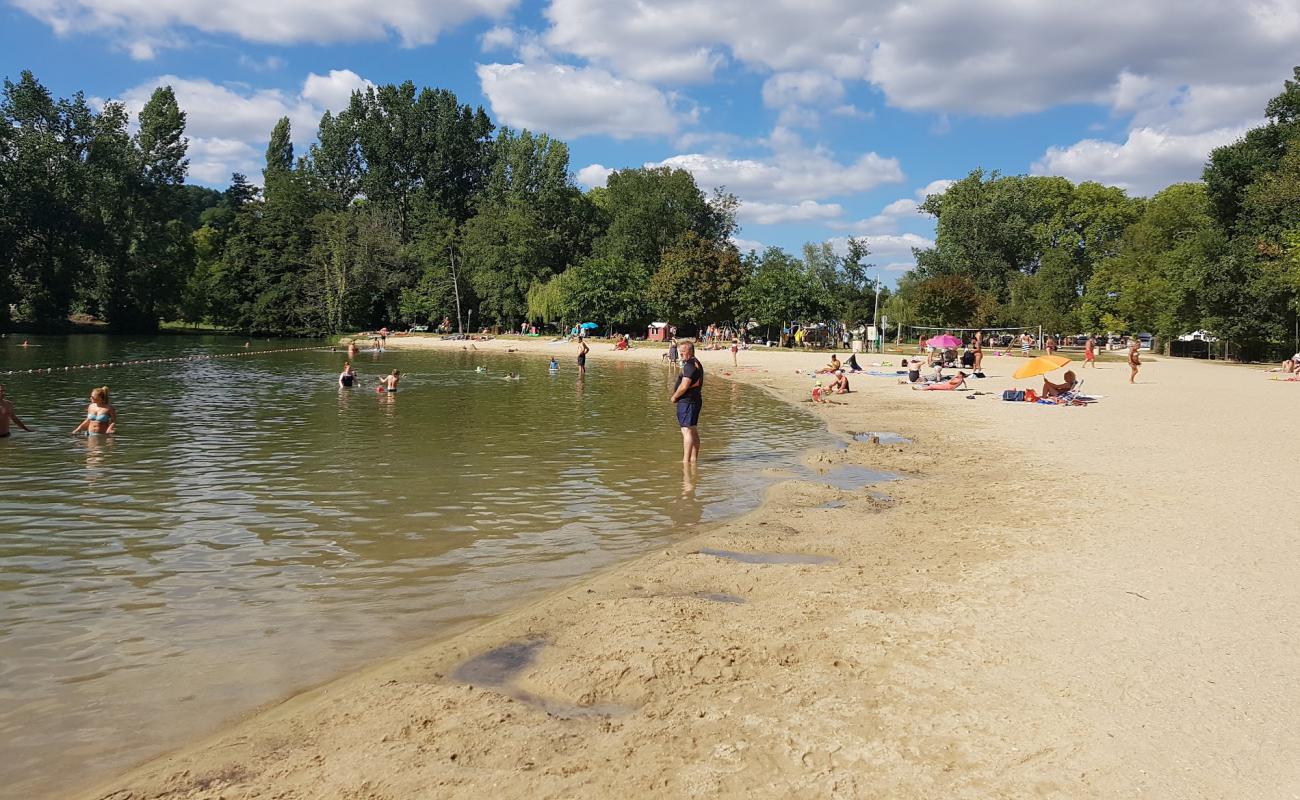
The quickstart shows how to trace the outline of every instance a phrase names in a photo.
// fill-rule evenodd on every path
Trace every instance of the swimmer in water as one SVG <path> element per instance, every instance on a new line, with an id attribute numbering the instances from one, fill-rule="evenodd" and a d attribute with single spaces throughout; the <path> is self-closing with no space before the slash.
<path id="1" fill-rule="evenodd" d="M 90 397 L 91 402 L 87 407 L 85 420 L 71 433 L 75 435 L 84 432 L 88 435 L 114 434 L 116 424 L 116 412 L 110 402 L 109 389 L 106 385 L 91 390 Z"/>
<path id="2" fill-rule="evenodd" d="M 355 383 L 356 375 L 350 361 L 346 361 L 338 379 L 339 385 L 346 388 L 352 387 Z"/>
<path id="3" fill-rule="evenodd" d="M 24 431 L 31 432 L 31 431 L 20 418 L 18 418 L 14 410 L 12 403 L 6 399 L 5 385 L 0 384 L 0 438 L 6 438 L 11 435 L 10 428 L 10 422 L 16 425 Z"/>
<path id="4" fill-rule="evenodd" d="M 392 393 L 396 392 L 401 375 L 399 370 L 394 369 L 389 375 L 380 380 L 379 388 L 384 392 Z"/>
<path id="5" fill-rule="evenodd" d="M 548 369 L 552 372 L 558 372 L 559 368 L 558 362 L 555 357 L 552 357 Z"/>

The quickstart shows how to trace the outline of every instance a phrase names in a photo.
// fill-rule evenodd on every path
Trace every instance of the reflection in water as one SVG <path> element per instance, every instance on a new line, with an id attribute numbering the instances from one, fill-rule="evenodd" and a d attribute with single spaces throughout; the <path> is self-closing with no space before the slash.
<path id="1" fill-rule="evenodd" d="M 706 387 L 708 463 L 680 475 L 680 434 L 664 399 L 674 373 L 657 365 L 595 370 L 574 388 L 546 379 L 546 359 L 478 353 L 381 353 L 361 360 L 356 388 L 340 389 L 336 378 L 346 354 L 323 350 L 72 373 L 61 372 L 6 382 L 25 419 L 43 432 L 6 441 L 0 463 L 0 786 L 18 796 L 49 794 L 115 770 L 212 728 L 226 718 L 487 614 L 650 547 L 696 523 L 743 511 L 761 498 L 762 470 L 787 464 L 800 449 L 830 441 L 813 420 L 755 392 L 716 380 Z M 232 351 L 244 342 L 193 337 L 139 339 L 86 336 L 46 340 L 46 348 L 22 353 L 0 341 L 4 366 L 17 368 Z M 132 424 L 112 437 L 70 438 L 90 386 L 109 382 Z M 396 367 L 405 373 L 400 393 L 371 398 L 378 378 Z M 499 380 L 509 370 L 525 375 L 517 384 Z M 300 345 L 259 342 L 253 349 Z"/>

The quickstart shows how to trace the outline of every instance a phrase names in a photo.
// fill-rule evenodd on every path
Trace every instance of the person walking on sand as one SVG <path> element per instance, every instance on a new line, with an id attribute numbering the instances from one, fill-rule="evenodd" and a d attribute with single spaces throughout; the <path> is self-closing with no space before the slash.
<path id="1" fill-rule="evenodd" d="M 578 341 L 578 349 L 577 362 L 579 377 L 585 377 L 587 355 L 590 349 L 585 341 L 585 337 L 579 334 Z"/>
<path id="2" fill-rule="evenodd" d="M 10 426 L 11 422 L 16 425 L 24 431 L 28 432 L 32 432 L 17 415 L 11 402 L 7 400 L 5 386 L 0 383 L 0 438 L 6 438 L 11 435 Z"/>
<path id="3" fill-rule="evenodd" d="M 1056 339 L 1050 335 L 1045 338 L 1044 347 L 1046 353 L 1049 357 L 1055 354 L 1057 348 Z"/>
<path id="4" fill-rule="evenodd" d="M 974 337 L 973 344 L 974 359 L 973 372 L 981 372 L 982 368 L 983 348 L 982 349 L 983 339 L 983 335 L 982 331 L 977 331 Z"/>
<path id="5" fill-rule="evenodd" d="M 1096 351 L 1095 353 L 1096 342 L 1095 337 L 1089 336 L 1086 342 L 1085 347 L 1084 362 L 1083 366 L 1087 368 L 1090 364 L 1095 370 L 1096 366 Z"/>
<path id="6" fill-rule="evenodd" d="M 1139 343 L 1136 337 L 1130 340 L 1128 355 L 1128 363 L 1131 371 L 1129 383 L 1134 384 L 1141 366 L 1141 362 L 1139 352 Z"/>
<path id="7" fill-rule="evenodd" d="M 670 399 L 675 406 L 683 438 L 683 463 L 694 463 L 698 461 L 700 437 L 697 429 L 702 403 L 702 395 L 701 391 L 704 378 L 703 367 L 695 356 L 693 342 L 685 341 L 678 346 L 682 357 L 681 372 L 678 378 L 676 388 Z"/>

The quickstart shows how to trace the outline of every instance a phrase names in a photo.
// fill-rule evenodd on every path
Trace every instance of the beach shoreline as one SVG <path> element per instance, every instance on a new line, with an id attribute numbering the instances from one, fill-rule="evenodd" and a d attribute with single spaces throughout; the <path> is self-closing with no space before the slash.
<path id="1" fill-rule="evenodd" d="M 810 471 L 770 488 L 761 506 L 473 627 L 295 696 L 206 739 L 76 795 L 97 798 L 227 797 L 470 797 L 493 791 L 531 797 L 681 796 L 1221 796 L 1300 786 L 1300 771 L 1284 757 L 1297 740 L 1287 721 L 1297 706 L 1296 634 L 1238 620 L 1247 605 L 1275 624 L 1297 598 L 1300 558 L 1276 528 L 1252 541 L 1216 542 L 1212 526 L 1265 520 L 1238 484 L 1285 493 L 1287 479 L 1252 473 L 1259 458 L 1296 466 L 1296 452 L 1245 436 L 1250 419 L 1220 420 L 1195 401 L 1239 396 L 1280 412 L 1296 399 L 1252 372 L 1162 360 L 1146 372 L 1157 380 L 1126 388 L 1118 365 L 1083 373 L 1089 389 L 1107 397 L 1089 409 L 992 403 L 989 395 L 911 392 L 890 379 L 858 376 L 842 405 L 808 406 L 834 433 L 897 432 L 912 444 L 857 442 L 803 459 Z M 800 407 L 825 352 L 743 351 L 736 371 L 726 350 L 699 353 L 709 375 L 750 382 Z M 451 676 L 467 662 L 511 643 L 530 645 L 478 688 Z M 854 466 L 906 475 L 909 480 L 860 489 L 832 487 L 823 473 Z M 476 350 L 552 353 L 571 374 L 573 347 L 500 338 L 472 344 Z M 661 360 L 662 349 L 611 352 L 596 341 L 588 381 L 614 359 Z M 746 563 L 700 551 L 823 557 L 823 563 Z M 1018 358 L 988 359 L 982 392 L 1001 392 Z M 390 337 L 389 347 L 468 348 L 472 343 Z M 1266 586 L 1233 592 L 1245 565 L 1268 573 Z M 1194 464 L 1215 453 L 1229 474 L 1207 481 Z M 1116 497 L 1114 487 L 1144 476 L 1154 484 Z M 1243 684 L 1239 660 L 1247 657 L 1264 672 Z M 1250 642 L 1244 653 L 1201 645 Z M 1171 551 L 1171 544 L 1194 539 L 1199 549 Z M 706 407 L 702 469 L 709 469 Z M 1130 429 L 1143 432 L 1145 448 L 1134 449 Z M 1198 438 L 1181 429 L 1210 421 Z"/>

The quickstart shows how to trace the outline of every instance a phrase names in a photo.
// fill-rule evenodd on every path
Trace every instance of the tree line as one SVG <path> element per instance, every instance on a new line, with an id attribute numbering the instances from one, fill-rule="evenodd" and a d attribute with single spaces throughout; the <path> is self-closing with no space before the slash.
<path id="1" fill-rule="evenodd" d="M 935 247 L 915 250 L 916 267 L 902 277 L 885 313 L 904 324 L 979 327 L 1038 325 L 1056 333 L 1152 333 L 1165 340 L 1199 330 L 1232 343 L 1243 356 L 1265 357 L 1293 343 L 1300 304 L 1300 70 L 1298 66 L 1280 93 L 1266 104 L 1266 123 L 1210 153 L 1200 182 L 1174 184 L 1148 198 L 1130 197 L 1120 189 L 1089 182 L 1074 184 L 1060 177 L 1006 176 L 975 170 L 940 194 L 928 197 L 919 207 L 938 221 Z"/>
<path id="2" fill-rule="evenodd" d="M 398 324 L 427 324 L 448 317 L 465 326 L 592 321 L 626 330 L 660 317 L 688 328 L 743 319 L 776 326 L 789 319 L 868 319 L 876 285 L 867 277 L 866 248 L 854 241 L 846 257 L 812 244 L 800 259 L 776 249 L 741 255 L 733 244 L 737 198 L 720 189 L 707 196 L 687 171 L 663 167 L 613 172 L 605 186 L 582 192 L 572 182 L 567 144 L 545 135 L 496 127 L 482 108 L 461 104 L 452 92 L 404 84 L 378 86 L 354 93 L 346 110 L 324 114 L 309 151 L 296 154 L 289 119 L 281 119 L 270 132 L 261 189 L 238 173 L 223 192 L 186 185 L 185 115 L 169 87 L 158 88 L 138 116 L 136 133 L 121 103 L 93 110 L 81 95 L 58 101 L 27 71 L 16 83 L 5 81 L 0 142 L 0 281 L 0 323 L 57 329 L 76 313 L 104 320 L 118 330 L 151 331 L 163 320 L 202 322 L 249 332 L 320 335 Z"/>
<path id="3" fill-rule="evenodd" d="M 615 171 L 604 186 L 583 192 L 573 183 L 567 144 L 548 136 L 496 126 L 482 108 L 462 104 L 452 92 L 401 83 L 355 92 L 345 110 L 323 114 L 309 151 L 296 154 L 287 117 L 270 130 L 261 188 L 236 173 L 224 192 L 188 185 L 184 112 L 169 87 L 158 87 L 133 122 L 120 102 L 93 108 L 81 94 L 58 100 L 28 72 L 4 84 L 0 131 L 0 325 L 59 329 L 76 313 L 103 320 L 118 330 L 151 331 L 163 320 L 207 323 L 248 332 L 317 335 L 452 319 L 465 326 L 592 322 L 628 330 L 657 318 L 685 327 L 739 321 L 770 328 L 789 321 L 835 320 L 854 326 L 873 322 L 877 298 L 893 323 L 974 327 L 1041 325 L 1054 332 L 1152 332 L 1165 339 L 1199 329 L 1235 343 L 1241 353 L 1262 355 L 1290 339 L 1300 308 L 1300 72 L 1265 108 L 1267 122 L 1209 155 L 1202 182 L 1173 184 L 1150 198 L 1131 197 L 1119 188 L 1055 177 L 1007 176 L 976 170 L 919 206 L 936 219 L 936 245 L 915 251 L 916 263 L 892 293 L 876 285 L 864 240 L 850 240 L 845 254 L 815 243 L 795 255 L 776 248 L 742 254 L 734 246 L 737 200 L 721 188 L 706 194 L 686 171 L 663 167 Z"/>

